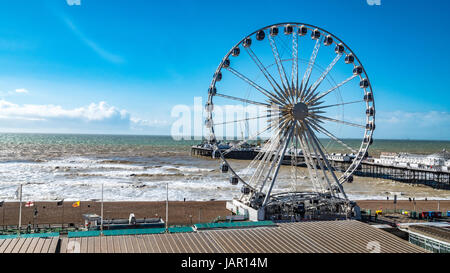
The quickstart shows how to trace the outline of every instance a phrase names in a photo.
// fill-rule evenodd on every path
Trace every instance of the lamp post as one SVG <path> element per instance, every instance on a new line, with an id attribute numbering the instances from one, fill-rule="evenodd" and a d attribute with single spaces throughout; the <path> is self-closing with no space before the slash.
<path id="1" fill-rule="evenodd" d="M 19 221 L 18 234 L 19 238 L 21 233 L 21 228 L 22 212 L 22 185 L 21 183 L 18 189 L 19 201 Z"/>
<path id="2" fill-rule="evenodd" d="M 103 192 L 104 188 L 104 184 L 102 184 L 101 199 L 101 228 L 100 226 L 101 230 L 101 234 L 103 235 L 103 213 L 104 209 L 103 202 L 103 196 L 104 196 Z"/>
<path id="3" fill-rule="evenodd" d="M 169 199 L 168 194 L 168 183 L 166 183 L 166 233 L 168 230 L 168 197 Z"/>

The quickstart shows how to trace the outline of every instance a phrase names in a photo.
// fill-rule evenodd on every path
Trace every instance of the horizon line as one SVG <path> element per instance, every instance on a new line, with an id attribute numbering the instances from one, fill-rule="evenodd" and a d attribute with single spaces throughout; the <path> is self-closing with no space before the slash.
<path id="1" fill-rule="evenodd" d="M 80 135 L 103 136 L 150 136 L 169 137 L 173 136 L 166 134 L 140 134 L 118 133 L 66 133 L 44 132 L 1 132 L 0 130 L 0 134 L 31 134 L 54 135 Z M 374 141 L 381 140 L 381 141 L 388 140 L 411 141 L 429 141 L 446 142 L 450 142 L 450 140 L 442 139 L 424 139 L 402 138 L 374 138 Z M 176 141 L 201 141 L 207 138 L 204 137 L 200 140 L 194 138 L 201 137 L 199 136 L 192 136 L 193 139 L 187 140 L 189 139 L 175 140 Z M 348 140 L 358 140 L 361 138 L 341 138 Z M 228 141 L 235 140 L 239 139 L 227 139 L 223 139 Z"/>

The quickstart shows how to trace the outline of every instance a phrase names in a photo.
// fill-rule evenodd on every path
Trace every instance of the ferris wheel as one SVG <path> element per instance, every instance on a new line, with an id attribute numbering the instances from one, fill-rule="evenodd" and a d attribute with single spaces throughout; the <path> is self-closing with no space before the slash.
<path id="1" fill-rule="evenodd" d="M 375 108 L 372 87 L 363 65 L 353 51 L 341 40 L 326 30 L 312 25 L 300 23 L 281 23 L 264 27 L 243 38 L 227 53 L 216 70 L 208 91 L 206 126 L 210 131 L 209 141 L 220 156 L 222 172 L 230 173 L 230 182 L 234 185 L 242 184 L 238 203 L 263 212 L 266 219 L 271 215 L 307 213 L 308 209 L 335 212 L 348 212 L 350 201 L 342 186 L 352 178 L 352 174 L 367 155 L 375 126 Z M 257 156 L 245 168 L 226 157 L 229 153 L 252 141 L 260 144 Z M 245 128 L 245 133 L 234 137 L 240 141 L 231 147 L 222 148 L 220 139 L 229 137 L 234 128 Z M 223 108 L 235 103 L 241 106 L 242 114 L 223 117 Z M 334 161 L 346 157 L 351 156 L 351 162 L 344 170 L 334 167 Z M 276 190 L 281 171 L 285 173 L 284 183 L 289 183 L 289 190 Z M 311 187 L 305 191 L 305 182 L 309 183 Z"/>

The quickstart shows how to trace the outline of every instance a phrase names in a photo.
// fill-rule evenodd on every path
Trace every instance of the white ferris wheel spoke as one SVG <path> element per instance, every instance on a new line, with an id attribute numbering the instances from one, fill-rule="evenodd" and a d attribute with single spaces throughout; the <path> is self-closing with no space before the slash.
<path id="1" fill-rule="evenodd" d="M 322 190 L 323 193 L 327 192 L 329 187 L 329 180 L 324 171 L 323 167 L 320 160 L 320 157 L 316 151 L 314 144 L 311 138 L 308 134 L 306 130 L 302 132 L 303 137 L 308 149 L 309 149 L 309 153 L 312 161 L 314 164 L 314 168 L 317 175 L 319 179 L 318 180 L 321 186 Z M 317 159 L 315 164 L 313 158 Z"/>
<path id="2" fill-rule="evenodd" d="M 325 153 L 326 156 L 330 155 L 330 154 L 317 136 L 315 132 L 321 133 L 319 132 L 322 132 L 316 128 L 314 128 L 314 124 L 310 122 L 310 123 L 307 124 L 312 127 L 316 131 L 312 131 L 313 135 L 317 141 L 321 148 Z M 343 147 L 350 149 L 352 149 L 343 142 L 336 137 L 336 140 L 332 139 L 335 141 L 343 145 Z M 334 171 L 338 171 L 334 168 L 335 166 L 335 165 L 331 163 L 330 163 L 333 168 Z M 333 136 L 332 133 L 331 135 Z M 340 141 L 337 141 L 338 140 Z"/>
<path id="3" fill-rule="evenodd" d="M 262 115 L 264 116 L 259 116 L 255 117 L 247 118 L 236 120 L 224 122 L 218 123 L 214 123 L 214 126 L 220 125 L 231 124 L 240 122 L 244 122 L 246 121 L 259 119 L 263 118 L 267 118 L 271 116 L 272 115 Z"/>
<path id="4" fill-rule="evenodd" d="M 320 120 L 321 119 L 334 122 L 343 124 L 351 126 L 360 128 L 364 129 L 367 128 L 363 125 L 358 124 L 346 121 L 344 121 L 327 117 L 319 115 L 313 115 L 316 117 Z"/>
<path id="5" fill-rule="evenodd" d="M 332 69 L 342 56 L 342 54 L 337 54 L 337 55 L 334 59 L 329 65 L 326 69 L 317 80 L 313 84 L 308 90 L 308 94 L 305 99 L 307 102 L 314 93 L 315 95 L 315 92 L 316 90 Z"/>
<path id="6" fill-rule="evenodd" d="M 291 91 L 292 89 L 294 94 L 298 88 L 298 39 L 298 35 L 296 30 L 294 28 L 292 35 L 292 65 L 291 74 L 292 72 L 291 79 L 291 87 L 292 85 Z M 293 102 L 297 102 L 297 97 L 295 97 Z"/>
<path id="7" fill-rule="evenodd" d="M 271 184 L 270 182 L 269 188 L 266 194 L 265 199 L 262 205 L 264 207 L 267 203 L 269 199 L 280 168 L 281 164 L 285 154 L 287 148 L 292 137 L 293 131 L 294 126 L 291 126 L 287 134 L 285 141 L 283 145 L 283 148 L 279 157 L 277 165 L 272 177 Z"/>
<path id="8" fill-rule="evenodd" d="M 363 100 L 356 100 L 358 101 L 354 101 L 341 103 L 330 105 L 321 106 L 317 106 L 309 107 L 309 110 L 316 110 L 326 108 L 341 106 L 351 104 L 360 103 L 365 101 Z"/>
<path id="9" fill-rule="evenodd" d="M 254 139 L 260 136 L 260 135 L 273 129 L 273 127 L 269 124 L 263 129 L 259 132 L 258 132 L 250 137 L 248 138 L 250 139 Z M 239 146 L 246 142 L 246 140 L 242 140 L 236 145 L 222 152 L 223 155 L 225 155 L 231 152 L 232 151 L 236 150 Z"/>
<path id="10" fill-rule="evenodd" d="M 315 144 L 319 152 L 323 159 L 327 168 L 330 172 L 333 178 L 335 183 L 339 188 L 340 194 L 341 192 L 346 200 L 348 198 L 342 188 L 341 183 L 340 185 L 339 180 L 335 174 L 333 168 L 329 162 L 326 156 L 321 149 L 317 138 L 314 133 L 308 125 L 306 125 L 308 129 L 307 132 L 311 135 L 312 139 L 312 140 Z M 330 188 L 331 190 L 333 189 L 331 188 Z"/>
<path id="11" fill-rule="evenodd" d="M 305 150 L 304 155 L 305 161 L 308 160 L 309 162 L 309 168 L 314 176 L 315 178 L 316 187 L 320 187 L 322 193 L 323 191 L 324 193 L 325 189 L 321 181 L 321 177 L 318 172 L 317 165 L 314 161 L 313 154 L 310 148 L 311 143 L 309 143 L 305 133 L 303 129 L 299 134 L 298 137 L 299 138 L 301 142 L 300 143 L 302 147 L 302 150 Z"/>
<path id="12" fill-rule="evenodd" d="M 269 168 L 265 168 L 262 170 L 263 172 L 267 169 L 266 175 L 264 177 L 260 186 L 260 191 L 262 192 L 265 186 L 267 181 L 270 177 L 271 174 L 274 167 L 277 163 L 281 155 L 280 153 L 282 152 L 284 145 L 287 140 L 287 139 L 282 140 L 284 141 L 280 141 L 280 142 L 277 149 L 273 153 L 269 153 L 269 155 L 267 158 L 267 159 L 270 164 Z"/>
<path id="13" fill-rule="evenodd" d="M 248 176 L 249 172 L 256 166 L 258 162 L 258 165 L 253 173 L 253 175 L 260 170 L 260 167 L 263 162 L 266 162 L 266 159 L 268 155 L 268 151 L 270 151 L 272 150 L 275 143 L 269 139 L 263 146 L 257 155 L 251 162 L 248 167 L 245 176 Z"/>
<path id="14" fill-rule="evenodd" d="M 279 142 L 278 140 L 279 136 L 279 130 L 274 134 L 273 134 L 269 140 L 267 142 L 262 149 L 263 154 L 263 158 L 259 162 L 255 171 L 250 179 L 250 183 L 256 188 L 258 187 L 262 188 L 257 184 L 261 182 L 261 177 L 262 177 L 265 170 L 267 170 L 271 161 L 275 156 L 278 150 Z M 251 164 L 249 165 L 255 165 L 256 160 L 253 160 Z"/>
<path id="15" fill-rule="evenodd" d="M 314 103 L 315 102 L 324 97 L 333 91 L 339 88 L 347 83 L 358 76 L 359 75 L 353 75 L 351 76 L 340 83 L 333 87 L 327 91 L 320 94 L 317 93 L 309 100 Z"/>
<path id="16" fill-rule="evenodd" d="M 318 192 L 318 187 L 317 189 L 318 183 L 312 172 L 312 166 L 306 154 L 307 150 L 304 147 L 304 145 L 301 139 L 299 138 L 302 138 L 298 135 L 295 135 L 295 137 L 302 150 L 304 160 L 309 174 L 309 177 L 312 183 L 313 188 L 315 192 Z"/>
<path id="17" fill-rule="evenodd" d="M 289 81 L 286 74 L 284 67 L 280 58 L 280 57 L 277 46 L 276 45 L 275 39 L 269 33 L 268 38 L 272 51 L 278 70 L 281 82 L 281 83 L 283 86 L 283 90 L 290 89 Z"/>
<path id="18" fill-rule="evenodd" d="M 263 74 L 273 88 L 275 93 L 278 95 L 279 99 L 283 99 L 283 103 L 287 103 L 287 98 L 283 95 L 280 93 L 283 89 L 279 86 L 277 82 L 267 70 L 263 64 L 261 62 L 257 56 L 252 50 L 251 48 L 247 47 L 245 49 L 255 63 Z"/>
<path id="19" fill-rule="evenodd" d="M 317 191 L 324 192 L 325 190 L 320 180 L 319 172 L 317 171 L 317 167 L 312 156 L 312 154 L 309 148 L 309 145 L 306 140 L 304 133 L 301 133 L 298 137 L 300 140 L 300 144 L 302 148 L 305 161 L 307 162 L 307 167 L 310 174 L 311 180 L 313 186 L 315 191 Z"/>
<path id="20" fill-rule="evenodd" d="M 221 97 L 226 98 L 228 99 L 237 101 L 247 103 L 247 104 L 251 104 L 263 106 L 270 107 L 271 105 L 266 103 L 258 102 L 250 100 L 237 97 L 223 94 L 219 93 L 216 93 L 215 95 Z"/>
<path id="21" fill-rule="evenodd" d="M 300 95 L 301 98 L 305 96 L 306 95 L 305 93 L 312 71 L 313 68 L 321 45 L 321 38 L 320 38 L 316 40 L 316 43 L 310 58 L 307 68 L 305 72 L 301 83 L 302 87 L 302 89 Z"/>
<path id="22" fill-rule="evenodd" d="M 358 152 L 346 144 L 342 141 L 327 130 L 321 126 L 313 120 L 312 120 L 310 125 L 317 131 L 324 133 L 326 135 L 349 150 L 353 153 L 357 153 Z"/>
<path id="23" fill-rule="evenodd" d="M 310 131 L 311 130 L 305 130 L 305 134 L 307 134 L 311 140 L 310 143 L 320 168 L 323 174 L 323 176 L 328 185 L 329 192 L 334 196 L 334 194 L 332 190 L 332 186 L 329 178 L 327 173 L 327 169 L 324 166 L 322 162 L 322 160 L 326 160 L 323 155 L 323 152 L 321 152 L 319 145 L 316 144 Z M 333 171 L 329 169 L 330 173 L 331 172 Z M 316 152 L 319 151 L 319 153 Z"/>
<path id="24" fill-rule="evenodd" d="M 272 93 L 265 89 L 260 86 L 241 73 L 234 69 L 230 67 L 226 68 L 226 69 L 253 87 L 259 91 L 265 96 L 277 103 L 282 104 L 283 102 L 279 100 L 279 98 Z"/>

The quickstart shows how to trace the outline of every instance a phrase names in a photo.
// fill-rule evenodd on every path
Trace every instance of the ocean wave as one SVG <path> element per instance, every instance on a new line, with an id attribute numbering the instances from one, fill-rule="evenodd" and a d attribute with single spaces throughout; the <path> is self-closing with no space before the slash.
<path id="1" fill-rule="evenodd" d="M 122 160 L 102 160 L 97 163 L 104 164 L 134 164 L 138 163 L 134 161 Z"/>
<path id="2" fill-rule="evenodd" d="M 169 184 L 169 200 L 195 200 L 202 201 L 214 199 L 219 200 L 229 200 L 240 195 L 241 185 L 233 186 L 228 182 L 230 173 L 223 174 L 218 170 L 219 162 L 211 160 L 185 157 L 169 158 L 160 158 L 156 157 L 148 158 L 141 157 L 119 158 L 115 157 L 107 158 L 101 158 L 80 156 L 70 156 L 39 161 L 25 160 L 14 160 L 0 163 L 0 200 L 14 200 L 14 194 L 20 182 L 24 184 L 24 200 L 56 200 L 61 198 L 79 200 L 88 200 L 101 198 L 101 186 L 104 185 L 104 199 L 111 201 L 156 201 L 165 199 L 166 189 L 166 184 Z M 355 177 L 355 181 L 351 184 L 345 184 L 345 191 L 351 200 L 385 200 L 387 194 L 398 193 L 399 200 L 414 196 L 418 199 L 426 197 L 430 200 L 441 199 L 450 200 L 450 192 L 432 189 L 428 187 L 413 187 L 409 184 L 378 179 Z M 281 168 L 273 193 L 291 189 L 291 174 L 287 168 Z M 304 191 L 312 190 L 312 184 L 301 178 L 295 189 Z M 245 164 L 238 162 L 235 166 L 238 174 L 254 171 Z"/>

